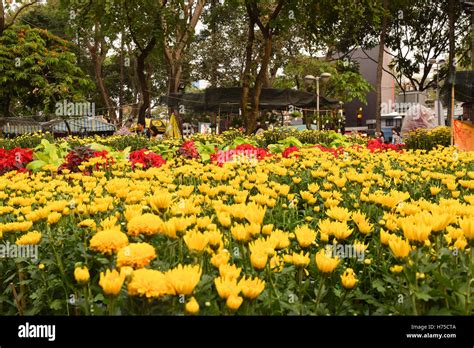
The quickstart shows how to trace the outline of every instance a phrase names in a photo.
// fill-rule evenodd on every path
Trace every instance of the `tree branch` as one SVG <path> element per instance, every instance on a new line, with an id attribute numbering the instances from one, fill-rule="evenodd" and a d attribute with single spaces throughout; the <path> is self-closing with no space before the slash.
<path id="1" fill-rule="evenodd" d="M 7 29 L 14 24 L 15 21 L 18 15 L 25 9 L 39 2 L 39 0 L 34 0 L 33 2 L 29 3 L 26 4 L 22 6 L 16 11 L 11 20 L 10 23 L 6 24 L 4 24 L 3 29 L 3 30 Z"/>

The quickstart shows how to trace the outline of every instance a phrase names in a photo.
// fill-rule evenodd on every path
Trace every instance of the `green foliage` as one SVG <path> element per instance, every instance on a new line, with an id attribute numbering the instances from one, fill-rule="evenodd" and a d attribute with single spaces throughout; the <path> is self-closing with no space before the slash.
<path id="1" fill-rule="evenodd" d="M 296 146 L 296 147 L 300 148 L 304 145 L 296 138 L 297 137 L 291 136 L 287 138 L 279 141 L 278 142 L 277 144 L 272 144 L 268 145 L 268 149 L 269 149 L 271 153 L 281 153 L 287 148 L 292 146 Z"/>
<path id="2" fill-rule="evenodd" d="M 435 148 L 439 146 L 449 146 L 451 138 L 451 131 L 450 127 L 446 127 L 437 127 L 433 129 L 418 129 L 409 133 L 404 139 L 405 144 L 407 149 L 422 150 L 430 150 Z"/>
<path id="3" fill-rule="evenodd" d="M 0 138 L 0 148 L 9 150 L 15 148 L 34 148 L 38 146 L 44 138 L 50 142 L 54 142 L 54 138 L 52 134 L 48 133 L 37 132 L 32 134 L 26 134 L 12 138 Z"/>
<path id="4" fill-rule="evenodd" d="M 210 155 L 214 153 L 215 153 L 215 148 L 219 148 L 219 144 L 215 143 L 208 143 L 210 142 L 202 143 L 196 140 L 195 144 L 196 148 L 200 155 L 202 161 L 207 162 L 210 160 Z"/>
<path id="5" fill-rule="evenodd" d="M 284 68 L 284 76 L 277 78 L 275 87 L 290 88 L 296 87 L 302 90 L 308 89 L 315 91 L 314 83 L 311 87 L 305 85 L 304 77 L 308 75 L 320 76 L 323 72 L 331 74 L 331 78 L 327 81 L 320 80 L 320 89 L 321 95 L 325 96 L 345 102 L 350 102 L 355 99 L 357 99 L 366 104 L 366 94 L 372 90 L 371 85 L 352 67 L 343 65 L 336 62 L 330 62 L 299 54 L 291 60 Z"/>
<path id="6" fill-rule="evenodd" d="M 27 169 L 29 169 L 35 172 L 47 165 L 52 165 L 56 167 L 60 166 L 63 162 L 66 155 L 70 148 L 68 142 L 51 143 L 47 140 L 43 139 L 39 145 L 35 149 L 33 157 L 34 160 L 27 165 Z"/>
<path id="7" fill-rule="evenodd" d="M 26 26 L 13 26 L 3 32 L 0 38 L 0 69 L 2 73 L 0 77 L 0 97 L 4 102 L 4 112 L 5 116 L 9 115 L 8 105 L 14 105 L 17 101 L 22 103 L 17 107 L 21 111 L 42 110 L 47 113 L 53 112 L 55 108 L 55 103 L 64 99 L 71 101 L 81 101 L 85 99 L 85 93 L 91 89 L 93 85 L 91 81 L 76 64 L 76 58 L 70 49 L 70 43 L 55 36 L 46 31 Z"/>

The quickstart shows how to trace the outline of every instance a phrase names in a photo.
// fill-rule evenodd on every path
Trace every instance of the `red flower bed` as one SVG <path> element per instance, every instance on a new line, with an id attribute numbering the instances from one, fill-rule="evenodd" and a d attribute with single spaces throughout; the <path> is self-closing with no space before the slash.
<path id="1" fill-rule="evenodd" d="M 212 162 L 220 166 L 224 163 L 233 161 L 235 156 L 244 156 L 250 159 L 255 159 L 259 161 L 271 155 L 266 149 L 256 147 L 252 145 L 248 144 L 240 144 L 235 149 L 224 151 L 218 151 L 210 156 Z"/>
<path id="2" fill-rule="evenodd" d="M 288 158 L 289 157 L 291 153 L 298 152 L 298 148 L 296 146 L 292 146 L 290 147 L 289 147 L 283 151 L 282 155 L 284 158 Z M 297 154 L 293 155 L 297 158 L 300 156 Z"/>
<path id="3" fill-rule="evenodd" d="M 190 159 L 193 158 L 197 158 L 201 157 L 195 145 L 194 141 L 187 141 L 182 144 L 182 145 L 178 151 L 178 153 L 185 157 Z"/>
<path id="4" fill-rule="evenodd" d="M 327 148 L 321 145 L 315 145 L 314 147 L 318 148 L 319 149 L 324 152 L 328 152 L 333 154 L 336 158 L 343 154 L 344 152 L 344 147 L 341 146 L 335 149 L 329 148 Z"/>
<path id="5" fill-rule="evenodd" d="M 160 167 L 167 162 L 160 155 L 150 151 L 147 149 L 143 149 L 135 151 L 130 153 L 129 160 L 132 164 L 133 170 L 137 164 L 141 164 L 143 169 L 147 169 L 153 167 Z"/>
<path id="6" fill-rule="evenodd" d="M 386 144 L 376 139 L 372 139 L 368 141 L 367 147 L 371 152 L 382 151 L 392 150 L 401 152 L 402 150 L 403 145 L 401 144 L 397 145 L 393 144 Z"/>
<path id="7" fill-rule="evenodd" d="M 16 170 L 22 172 L 28 171 L 25 168 L 28 163 L 32 161 L 33 157 L 33 150 L 31 149 L 15 148 L 11 150 L 0 149 L 0 174 L 3 174 L 9 171 Z"/>

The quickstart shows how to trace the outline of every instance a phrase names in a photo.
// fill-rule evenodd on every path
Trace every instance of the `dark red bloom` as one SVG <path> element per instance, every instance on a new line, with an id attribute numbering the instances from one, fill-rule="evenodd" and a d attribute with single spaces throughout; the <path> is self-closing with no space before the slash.
<path id="1" fill-rule="evenodd" d="M 242 144 L 233 149 L 225 151 L 218 151 L 210 156 L 212 162 L 218 164 L 216 165 L 222 166 L 224 162 L 229 162 L 233 160 L 235 156 L 245 156 L 249 158 L 254 158 L 258 160 L 258 161 L 262 160 L 267 157 L 272 155 L 265 149 L 256 147 L 252 145 L 248 144 Z"/>
<path id="2" fill-rule="evenodd" d="M 198 158 L 201 156 L 200 155 L 195 145 L 194 141 L 190 140 L 183 143 L 178 152 L 180 154 L 186 158 Z"/>
<path id="3" fill-rule="evenodd" d="M 296 146 L 293 146 L 289 147 L 283 151 L 282 155 L 284 158 L 288 158 L 291 153 L 298 152 L 298 148 Z M 293 155 L 297 158 L 300 156 L 296 154 L 297 155 Z"/>
<path id="4" fill-rule="evenodd" d="M 167 162 L 160 155 L 150 151 L 147 149 L 143 149 L 135 151 L 130 153 L 129 160 L 132 164 L 133 169 L 138 163 L 142 164 L 142 169 L 147 169 L 153 167 L 160 167 Z"/>
<path id="5" fill-rule="evenodd" d="M 0 149 L 0 174 L 3 174 L 9 171 L 15 170 L 23 172 L 26 171 L 25 168 L 27 164 L 33 160 L 33 150 L 31 149 L 15 148 L 11 150 Z"/>

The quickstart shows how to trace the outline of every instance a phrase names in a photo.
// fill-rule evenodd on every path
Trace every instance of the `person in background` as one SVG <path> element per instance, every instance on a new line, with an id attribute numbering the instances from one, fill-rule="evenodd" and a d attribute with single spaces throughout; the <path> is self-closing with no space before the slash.
<path id="1" fill-rule="evenodd" d="M 392 144 L 393 144 L 397 145 L 402 143 L 402 139 L 399 133 L 396 128 L 393 128 L 392 131 Z"/>
<path id="2" fill-rule="evenodd" d="M 257 135 L 261 134 L 265 131 L 264 126 L 264 124 L 263 126 L 260 122 L 258 123 L 257 124 L 257 125 L 255 133 Z"/>
<path id="3" fill-rule="evenodd" d="M 152 140 L 158 139 L 157 138 L 159 134 L 159 132 L 156 126 L 152 124 L 149 129 L 150 137 L 151 141 Z"/>
<path id="4" fill-rule="evenodd" d="M 376 140 L 377 140 L 381 143 L 384 144 L 385 138 L 384 140 L 383 133 L 381 132 L 375 132 L 375 136 Z"/>
<path id="5" fill-rule="evenodd" d="M 145 136 L 149 138 L 150 137 L 150 133 L 149 130 L 146 129 L 146 127 L 145 123 L 140 122 L 138 123 L 137 124 L 137 134 L 140 135 Z"/>

